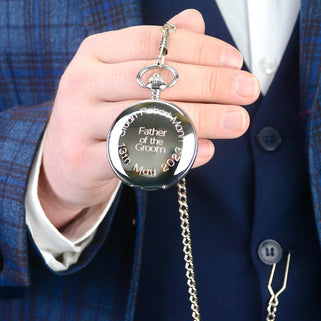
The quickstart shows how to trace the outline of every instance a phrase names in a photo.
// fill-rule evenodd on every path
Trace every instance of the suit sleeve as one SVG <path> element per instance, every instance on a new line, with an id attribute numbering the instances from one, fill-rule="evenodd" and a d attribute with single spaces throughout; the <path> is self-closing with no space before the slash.
<path id="1" fill-rule="evenodd" d="M 25 219 L 25 195 L 31 168 L 51 111 L 52 103 L 50 102 L 38 106 L 28 107 L 21 106 L 10 108 L 0 113 L 0 177 L 1 181 L 0 204 L 0 250 L 2 262 L 2 267 L 0 267 L 0 297 L 3 297 L 3 292 L 7 292 L 7 288 L 13 288 L 26 287 L 30 285 L 30 263 L 28 259 L 28 251 L 32 251 L 38 253 L 45 266 L 46 264 L 40 252 L 29 234 Z M 119 195 L 117 195 L 105 218 L 101 223 L 94 239 L 83 252 L 78 261 L 78 262 L 65 271 L 59 273 L 52 271 L 54 273 L 65 275 L 73 273 L 88 265 L 99 250 L 107 237 L 119 200 Z M 122 194 L 120 190 L 118 194 Z"/>
<path id="2" fill-rule="evenodd" d="M 3 262 L 0 277 L 0 287 L 15 287 L 28 286 L 30 282 L 28 267 L 27 240 L 27 235 L 25 221 L 25 215 L 24 200 L 29 174 L 35 153 L 42 135 L 51 111 L 51 102 L 42 105 L 31 107 L 25 107 L 21 106 L 8 109 L 0 113 L 0 178 L 1 182 L 0 189 L 0 249 Z"/>

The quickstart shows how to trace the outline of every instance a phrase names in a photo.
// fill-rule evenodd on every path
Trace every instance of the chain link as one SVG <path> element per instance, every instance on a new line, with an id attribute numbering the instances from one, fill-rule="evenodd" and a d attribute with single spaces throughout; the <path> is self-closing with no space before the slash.
<path id="1" fill-rule="evenodd" d="M 178 187 L 178 196 L 179 210 L 182 230 L 181 234 L 183 239 L 182 240 L 184 256 L 186 274 L 188 289 L 190 304 L 191 302 L 192 317 L 194 321 L 200 321 L 200 316 L 198 302 L 197 292 L 195 278 L 192 250 L 191 238 L 189 222 L 188 204 L 187 203 L 186 182 L 184 177 L 177 185 Z"/>
<path id="2" fill-rule="evenodd" d="M 278 297 L 272 296 L 270 298 L 267 310 L 268 312 L 266 319 L 266 321 L 274 321 L 276 320 L 276 316 L 277 308 L 279 302 L 277 298 Z"/>

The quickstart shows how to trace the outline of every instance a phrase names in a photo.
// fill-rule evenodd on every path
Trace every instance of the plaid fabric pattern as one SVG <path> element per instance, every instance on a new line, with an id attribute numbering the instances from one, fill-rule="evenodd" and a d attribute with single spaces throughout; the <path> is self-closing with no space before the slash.
<path id="1" fill-rule="evenodd" d="M 44 265 L 35 249 L 30 245 L 29 258 L 31 282 L 31 286 L 26 289 L 22 297 L 11 300 L 0 300 L 0 320 L 13 321 L 23 320 L 38 321 L 70 321 L 86 321 L 90 320 L 101 321 L 131 320 L 132 312 L 125 308 L 132 305 L 129 294 L 129 285 L 132 279 L 132 270 L 136 229 L 131 223 L 135 216 L 141 217 L 141 206 L 137 207 L 136 197 L 134 191 L 127 187 L 121 195 L 118 208 L 114 205 L 109 214 L 113 218 L 111 226 L 108 220 L 104 220 L 91 245 L 85 251 L 81 257 L 81 264 L 86 263 L 80 270 L 78 265 L 63 275 L 53 273 Z M 92 254 L 99 249 L 98 256 Z"/>
<path id="2" fill-rule="evenodd" d="M 37 142 L 34 138 L 44 127 L 50 110 L 50 106 L 44 106 L 12 108 L 5 112 L 0 113 L 0 178 L 1 182 L 0 189 L 0 247 L 4 260 L 4 264 L 3 269 L 0 274 L 0 286 L 27 286 L 30 282 L 28 271 L 27 243 L 26 238 L 24 218 L 24 198 L 30 166 L 32 162 L 34 154 L 37 148 Z"/>
<path id="3" fill-rule="evenodd" d="M 0 320 L 132 320 L 134 301 L 136 292 L 141 251 L 141 233 L 143 221 L 143 196 L 137 193 L 135 199 L 129 191 L 123 192 L 127 199 L 121 202 L 125 207 L 117 207 L 119 220 L 113 220 L 116 207 L 111 209 L 90 247 L 85 250 L 78 263 L 65 273 L 56 274 L 46 268 L 33 246 L 28 249 L 28 240 L 24 216 L 24 197 L 31 165 L 40 140 L 50 114 L 52 104 L 60 77 L 83 39 L 90 34 L 121 28 L 141 22 L 139 2 L 126 0 L 109 1 L 97 0 L 68 0 L 64 1 L 48 0 L 2 0 L 0 4 L 0 192 L 0 248 L 4 261 L 3 269 L 0 273 L 0 298 L 21 295 L 18 299 L 0 301 Z M 137 227 L 133 229 L 132 220 L 136 214 Z M 139 237 L 134 241 L 136 228 Z M 112 224 L 112 231 L 108 233 Z M 25 291 L 19 291 L 23 287 Z"/>
<path id="4" fill-rule="evenodd" d="M 321 63 L 321 0 L 311 0 L 309 1 L 302 1 L 301 10 L 301 37 L 300 56 L 301 62 L 300 66 L 301 98 L 302 105 L 305 110 L 307 117 L 308 155 L 309 155 L 309 166 L 311 185 L 311 190 L 313 199 L 315 216 L 319 237 L 321 239 L 321 151 Z"/>
<path id="5" fill-rule="evenodd" d="M 139 264 L 141 253 L 144 196 L 138 192 L 135 200 L 129 191 L 125 192 L 126 199 L 119 203 L 128 206 L 118 208 L 117 220 L 112 218 L 117 209 L 113 209 L 96 236 L 94 241 L 81 258 L 79 263 L 62 276 L 53 273 L 46 268 L 31 245 L 28 258 L 28 244 L 24 218 L 24 195 L 30 169 L 35 152 L 49 116 L 59 79 L 81 42 L 86 36 L 98 32 L 121 28 L 140 23 L 140 2 L 132 0 L 67 0 L 63 1 L 49 0 L 1 0 L 0 5 L 0 179 L 0 249 L 4 258 L 4 265 L 0 275 L 0 297 L 17 294 L 16 288 L 25 287 L 23 298 L 0 302 L 0 320 L 78 320 L 132 320 L 138 280 Z M 319 235 L 321 235 L 321 212 L 320 208 L 321 190 L 321 161 L 320 157 L 321 121 L 320 108 L 321 56 L 321 0 L 302 0 L 301 21 L 301 71 L 302 103 L 309 117 L 308 128 L 311 183 Z M 133 229 L 128 225 L 137 213 L 136 239 Z M 107 238 L 105 237 L 112 224 L 114 224 Z M 133 263 L 132 271 L 127 269 Z M 118 246 L 110 246 L 112 242 Z"/>
<path id="6" fill-rule="evenodd" d="M 0 41 L 1 45 L 0 52 L 0 106 L 2 110 L 15 105 L 36 105 L 54 98 L 59 78 L 81 42 L 86 35 L 85 28 L 81 23 L 80 17 L 81 13 L 75 1 L 28 1 L 18 0 L 8 1 L 0 1 Z"/>
<path id="7" fill-rule="evenodd" d="M 83 39 L 87 36 L 94 33 L 123 28 L 128 26 L 137 24 L 141 22 L 139 1 L 119 0 L 108 1 L 96 0 L 84 0 L 48 1 L 34 0 L 30 1 L 18 0 L 2 0 L 0 6 L 0 110 L 17 105 L 36 105 L 46 101 L 54 99 L 59 79 L 69 62 L 72 58 Z"/>
<path id="8" fill-rule="evenodd" d="M 81 1 L 82 13 L 84 17 L 84 24 L 88 35 L 98 32 L 110 30 L 114 30 L 123 28 L 135 25 L 141 23 L 141 1 L 129 0 L 111 0 L 107 1 L 95 0 L 88 0 L 86 1 Z"/>

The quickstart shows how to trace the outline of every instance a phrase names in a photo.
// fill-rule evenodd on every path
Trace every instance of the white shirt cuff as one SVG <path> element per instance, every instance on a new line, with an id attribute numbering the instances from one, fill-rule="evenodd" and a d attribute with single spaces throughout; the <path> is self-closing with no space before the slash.
<path id="1" fill-rule="evenodd" d="M 74 240 L 70 232 L 67 238 L 59 232 L 49 220 L 43 210 L 38 197 L 38 181 L 42 158 L 44 137 L 34 160 L 29 179 L 27 188 L 25 201 L 26 215 L 26 223 L 29 229 L 33 239 L 47 265 L 56 272 L 64 271 L 77 262 L 82 252 L 85 248 L 93 239 L 99 225 L 102 221 L 113 203 L 119 189 L 120 182 L 111 197 L 108 203 L 94 224 L 89 219 L 88 223 L 88 227 L 83 234 Z"/>

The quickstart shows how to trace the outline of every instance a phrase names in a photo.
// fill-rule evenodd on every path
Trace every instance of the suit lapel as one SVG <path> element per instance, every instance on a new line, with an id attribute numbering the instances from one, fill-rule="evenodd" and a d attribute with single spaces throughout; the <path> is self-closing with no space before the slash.
<path id="1" fill-rule="evenodd" d="M 302 0 L 301 9 L 300 52 L 300 68 L 301 102 L 307 118 L 307 134 L 309 165 L 309 169 L 311 184 L 311 189 L 318 233 L 321 241 L 321 108 L 321 18 L 321 0 Z"/>
<path id="2" fill-rule="evenodd" d="M 110 1 L 102 0 L 80 0 L 80 5 L 84 19 L 84 24 L 86 28 L 89 35 L 94 33 L 118 29 L 124 28 L 129 26 L 141 24 L 142 21 L 140 1 L 120 0 L 114 0 Z"/>

